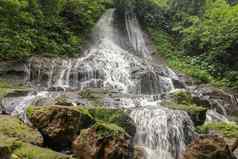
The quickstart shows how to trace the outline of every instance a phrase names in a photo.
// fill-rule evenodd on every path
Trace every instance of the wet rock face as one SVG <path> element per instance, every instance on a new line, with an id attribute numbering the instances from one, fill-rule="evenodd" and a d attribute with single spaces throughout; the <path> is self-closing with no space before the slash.
<path id="1" fill-rule="evenodd" d="M 236 158 L 233 154 L 223 138 L 216 136 L 203 136 L 196 140 L 190 145 L 188 146 L 184 155 L 183 159 L 236 159 Z"/>
<path id="2" fill-rule="evenodd" d="M 86 129 L 82 131 L 80 135 L 76 139 L 73 143 L 73 152 L 81 159 L 93 159 L 97 158 L 102 159 L 126 159 L 130 158 L 130 148 L 130 141 L 127 137 L 122 135 L 120 136 L 107 136 L 100 138 L 97 135 L 97 130 L 93 128 L 89 128 L 91 129 Z"/>
<path id="3" fill-rule="evenodd" d="M 55 149 L 63 149 L 69 147 L 74 139 L 79 134 L 81 129 L 87 128 L 91 126 L 94 122 L 94 120 L 92 119 L 87 115 L 72 107 L 56 106 L 51 106 L 47 107 L 30 107 L 28 110 L 27 114 L 29 119 L 36 128 L 38 128 L 43 135 L 44 137 L 45 144 Z"/>
<path id="4" fill-rule="evenodd" d="M 237 97 L 236 97 L 233 95 L 216 88 L 210 87 L 206 85 L 201 85 L 199 86 L 191 89 L 192 95 L 193 93 L 194 100 L 198 103 L 205 105 L 206 107 L 210 109 L 214 109 L 219 113 L 225 115 L 230 115 L 232 112 L 237 111 L 238 111 L 238 104 Z"/>
<path id="5" fill-rule="evenodd" d="M 26 66 L 24 62 L 10 61 L 6 62 L 0 62 L 0 79 L 7 80 L 20 84 L 23 84 L 25 81 L 25 77 L 27 73 L 26 70 Z"/>
<path id="6" fill-rule="evenodd" d="M 101 87 L 103 84 L 103 82 L 105 74 L 103 70 L 99 68 L 88 68 L 87 61 L 84 62 L 87 64 L 81 63 L 80 64 L 80 60 L 76 58 L 70 58 L 66 59 L 60 58 L 33 57 L 28 61 L 27 70 L 28 70 L 28 74 L 27 78 L 30 83 L 35 86 L 39 86 L 44 88 L 48 88 L 48 90 L 53 91 L 58 91 L 73 90 L 86 87 Z"/>

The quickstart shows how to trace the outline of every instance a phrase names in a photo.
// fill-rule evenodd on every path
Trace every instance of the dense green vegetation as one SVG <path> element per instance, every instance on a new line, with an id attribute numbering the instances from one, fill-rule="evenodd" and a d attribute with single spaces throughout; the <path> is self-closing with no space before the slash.
<path id="1" fill-rule="evenodd" d="M 134 8 L 142 24 L 151 37 L 160 54 L 165 56 L 170 66 L 191 76 L 201 80 L 203 82 L 209 82 L 221 86 L 231 87 L 237 89 L 238 85 L 238 56 L 237 52 L 238 46 L 238 5 L 230 6 L 226 0 L 201 0 L 199 1 L 195 0 L 133 0 L 136 1 Z M 124 5 L 131 5 L 131 3 L 124 3 Z"/>
<path id="2" fill-rule="evenodd" d="M 238 125 L 235 123 L 230 123 L 219 122 L 215 123 L 207 123 L 201 126 L 197 127 L 197 131 L 200 133 L 205 133 L 205 134 L 209 132 L 210 131 L 215 131 L 219 133 L 220 133 L 226 137 L 233 138 L 237 138 L 238 136 Z"/>
<path id="3" fill-rule="evenodd" d="M 225 77 L 228 82 L 228 86 L 232 86 L 237 87 L 238 83 L 238 56 L 237 52 L 238 46 L 238 5 L 232 7 L 224 0 L 218 0 L 214 1 L 208 0 L 200 7 L 199 7 L 201 11 L 198 13 L 186 15 L 183 17 L 183 21 L 175 22 L 177 26 L 173 29 L 179 34 L 179 39 L 181 39 L 181 45 L 186 55 L 189 55 L 193 57 L 192 62 L 198 65 L 203 69 L 208 71 L 212 75 L 217 78 Z"/>
<path id="4" fill-rule="evenodd" d="M 80 49 L 86 34 L 92 27 L 98 18 L 110 4 L 110 2 L 105 0 L 99 0 L 95 1 L 87 0 L 13 0 L 0 1 L 0 59 L 19 59 L 34 55 L 54 56 L 61 55 L 69 55 L 71 56 L 80 53 Z"/>
<path id="5" fill-rule="evenodd" d="M 111 1 L 113 1 L 116 8 L 123 13 L 136 12 L 143 27 L 150 34 L 159 53 L 165 56 L 169 65 L 196 78 L 200 79 L 203 82 L 208 82 L 238 89 L 238 56 L 237 52 L 238 46 L 238 5 L 230 6 L 226 0 L 122 0 L 98 0 L 94 1 L 88 0 L 54 0 L 50 1 L 44 0 L 8 0 L 6 1 L 0 1 L 0 59 L 22 59 L 33 55 L 56 56 L 66 55 L 71 56 L 78 55 L 83 44 L 88 34 L 95 23 L 105 10 L 113 5 Z"/>

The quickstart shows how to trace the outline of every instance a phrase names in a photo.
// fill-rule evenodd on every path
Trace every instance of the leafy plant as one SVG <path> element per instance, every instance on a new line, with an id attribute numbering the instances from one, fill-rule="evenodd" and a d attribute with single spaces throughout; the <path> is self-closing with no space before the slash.
<path id="1" fill-rule="evenodd" d="M 221 122 L 217 122 L 213 123 L 207 123 L 201 126 L 197 127 L 196 131 L 197 130 L 200 133 L 205 133 L 205 134 L 209 132 L 211 130 L 216 131 L 222 134 L 226 137 L 228 137 L 237 138 L 238 136 L 238 125 L 235 123 L 229 122 L 231 123 Z"/>

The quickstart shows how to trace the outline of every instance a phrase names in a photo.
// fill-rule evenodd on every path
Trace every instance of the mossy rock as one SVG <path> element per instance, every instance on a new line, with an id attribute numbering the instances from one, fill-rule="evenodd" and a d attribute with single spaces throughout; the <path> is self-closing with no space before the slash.
<path id="1" fill-rule="evenodd" d="M 91 104 L 95 106 L 99 105 L 103 105 L 103 99 L 108 96 L 109 93 L 110 92 L 101 88 L 89 88 L 84 90 L 83 90 L 78 94 L 83 98 L 89 100 Z"/>
<path id="2" fill-rule="evenodd" d="M 223 138 L 216 136 L 202 136 L 198 138 L 189 145 L 187 146 L 186 150 L 183 155 L 183 158 L 181 159 L 236 159 L 236 158 L 232 152 L 230 151 L 229 146 L 228 146 Z"/>
<path id="3" fill-rule="evenodd" d="M 55 99 L 55 103 L 56 105 L 69 106 L 73 106 L 73 103 L 69 101 L 68 101 L 67 97 L 63 95 L 64 96 L 61 96 Z"/>
<path id="4" fill-rule="evenodd" d="M 71 144 L 75 137 L 77 137 L 80 132 L 81 129 L 84 129 L 92 126 L 95 122 L 95 120 L 90 115 L 87 110 L 84 110 L 77 107 L 59 106 L 46 106 L 38 107 L 30 106 L 27 110 L 27 115 L 33 126 L 39 129 L 43 135 L 46 144 L 51 147 L 58 150 L 64 149 L 66 147 L 70 147 Z"/>
<path id="5" fill-rule="evenodd" d="M 125 159 L 130 158 L 129 156 L 131 148 L 133 150 L 130 144 L 130 138 L 123 134 L 119 135 L 109 134 L 111 135 L 105 136 L 98 136 L 98 130 L 94 128 L 90 128 L 88 129 L 82 130 L 82 131 L 78 137 L 77 137 L 73 143 L 73 151 L 76 156 L 80 157 L 80 159 L 96 159 L 94 158 L 103 159 Z"/>
<path id="6" fill-rule="evenodd" d="M 74 159 L 70 156 L 64 155 L 60 153 L 56 152 L 53 151 L 49 149 L 43 148 L 27 143 L 22 142 L 15 138 L 8 138 L 10 137 L 0 135 L 0 155 L 1 159 Z"/>
<path id="7" fill-rule="evenodd" d="M 97 108 L 93 108 L 89 109 L 89 111 L 95 119 L 96 120 L 99 127 L 103 127 L 103 125 L 107 127 L 109 128 L 107 129 L 113 128 L 117 131 L 121 128 L 128 134 L 133 137 L 135 135 L 136 131 L 136 127 L 134 122 L 124 110 L 116 109 L 110 109 L 102 107 L 95 107 Z"/>
<path id="8" fill-rule="evenodd" d="M 30 89 L 25 86 L 19 85 L 18 85 L 8 82 L 9 81 L 0 80 L 0 99 L 9 94 L 9 93 L 13 93 L 15 91 L 25 91 Z"/>
<path id="9" fill-rule="evenodd" d="M 30 143 L 38 145 L 42 145 L 43 143 L 43 139 L 40 133 L 36 130 L 28 126 L 18 119 L 14 117 L 4 115 L 0 115 L 0 134 L 5 136 L 10 137 L 16 138 L 24 142 Z"/>
<path id="10" fill-rule="evenodd" d="M 2 159 L 6 159 L 10 158 L 10 156 L 15 149 L 19 147 L 19 144 L 16 143 L 16 139 L 14 138 L 10 138 L 6 136 L 0 134 L 0 155 L 1 159 L 4 158 Z"/>
<path id="11" fill-rule="evenodd" d="M 11 158 L 10 159 L 43 159 L 73 159 L 73 157 L 56 152 L 52 150 L 35 146 L 30 144 L 24 143 L 19 143 L 20 146 L 11 154 Z"/>
<path id="12" fill-rule="evenodd" d="M 9 93 L 13 91 L 12 89 L 6 88 L 0 88 L 0 99 L 7 95 Z"/>
<path id="13" fill-rule="evenodd" d="M 196 128 L 196 131 L 200 133 L 207 134 L 211 131 L 216 132 L 223 135 L 224 137 L 231 138 L 238 138 L 238 124 L 231 122 L 227 123 L 229 122 L 210 122 L 212 123 L 207 123 L 203 125 Z"/>
<path id="14" fill-rule="evenodd" d="M 193 99 L 191 93 L 185 90 L 181 89 L 182 90 L 177 90 L 173 92 L 172 91 L 169 95 L 173 100 L 174 101 L 179 104 L 182 104 L 193 103 Z"/>
<path id="15" fill-rule="evenodd" d="M 71 146 L 72 141 L 79 135 L 82 129 L 93 128 L 97 129 L 98 136 L 107 136 L 112 134 L 116 135 L 126 134 L 132 136 L 134 136 L 136 132 L 136 128 L 134 123 L 127 113 L 122 110 L 115 109 L 111 109 L 100 107 L 92 107 L 88 106 L 87 108 L 83 107 L 79 107 L 71 106 L 73 107 L 63 106 L 48 106 L 38 107 L 30 106 L 27 110 L 27 115 L 33 125 L 41 131 L 44 137 L 46 145 L 58 150 L 66 148 Z"/>
<path id="16" fill-rule="evenodd" d="M 187 112 L 193 121 L 195 126 L 201 125 L 205 122 L 206 118 L 206 116 L 207 108 L 204 107 L 200 105 L 197 105 L 192 96 L 191 93 L 185 90 L 177 90 L 173 92 L 172 92 L 168 95 L 167 99 L 161 102 L 161 105 L 170 109 L 180 110 L 183 111 Z"/>
<path id="17" fill-rule="evenodd" d="M 161 105 L 170 109 L 179 110 L 187 112 L 191 118 L 194 123 L 195 126 L 198 126 L 204 124 L 204 123 L 206 119 L 206 115 L 207 109 L 193 104 L 179 104 L 172 101 L 163 101 L 161 104 Z"/>

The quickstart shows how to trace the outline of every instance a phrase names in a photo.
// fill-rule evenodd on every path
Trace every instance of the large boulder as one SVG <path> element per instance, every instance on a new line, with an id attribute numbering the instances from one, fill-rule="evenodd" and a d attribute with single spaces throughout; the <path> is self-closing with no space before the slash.
<path id="1" fill-rule="evenodd" d="M 133 150 L 130 144 L 130 138 L 129 138 L 125 135 L 116 135 L 104 136 L 98 135 L 98 130 L 94 128 L 89 128 L 91 129 L 86 129 L 81 132 L 80 136 L 76 138 L 76 139 L 73 143 L 73 152 L 81 159 L 96 159 L 94 158 L 103 159 L 126 159 L 130 158 L 132 150 Z"/>
<path id="2" fill-rule="evenodd" d="M 216 136 L 203 136 L 193 141 L 193 143 L 187 147 L 186 151 L 183 156 L 183 159 L 236 159 L 236 158 L 223 138 Z"/>
<path id="3" fill-rule="evenodd" d="M 44 139 L 46 145 L 54 149 L 59 150 L 66 150 L 71 147 L 72 141 L 80 134 L 82 129 L 91 128 L 97 126 L 100 130 L 105 136 L 115 133 L 121 132 L 125 135 L 133 137 L 136 133 L 136 129 L 135 125 L 133 121 L 124 110 L 104 108 L 105 107 L 96 107 L 64 106 L 54 106 L 46 106 L 36 107 L 32 106 L 27 109 L 27 115 L 30 121 L 34 127 L 38 128 L 43 135 Z"/>
<path id="4" fill-rule="evenodd" d="M 82 110 L 76 107 L 58 106 L 44 106 L 42 107 L 29 107 L 27 111 L 27 115 L 34 127 L 38 128 L 43 135 L 45 140 L 45 144 L 46 144 L 51 147 L 57 149 L 63 149 L 66 147 L 70 147 L 71 144 L 73 140 L 77 137 L 80 132 L 81 129 L 84 129 L 89 127 L 95 123 L 94 119 L 85 111 L 80 111 Z"/>
<path id="5" fill-rule="evenodd" d="M 22 122 L 18 119 L 14 117 L 4 115 L 0 115 L 0 135 L 3 135 L 9 137 L 15 138 L 24 142 L 33 144 L 38 145 L 42 145 L 43 143 L 43 138 L 40 133 L 36 130 L 28 126 Z"/>

